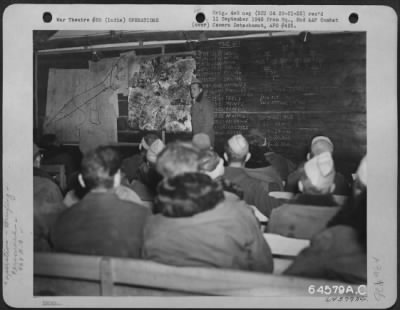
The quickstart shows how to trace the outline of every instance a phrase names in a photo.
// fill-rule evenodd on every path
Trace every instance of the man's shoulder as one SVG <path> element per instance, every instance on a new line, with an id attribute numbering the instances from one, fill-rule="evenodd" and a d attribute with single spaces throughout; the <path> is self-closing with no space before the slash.
<path id="1" fill-rule="evenodd" d="M 131 213 L 138 214 L 144 216 L 150 215 L 150 209 L 146 207 L 135 202 L 126 200 L 123 200 L 117 197 L 116 197 L 113 208 L 114 207 L 118 208 L 122 211 L 127 213 Z"/>

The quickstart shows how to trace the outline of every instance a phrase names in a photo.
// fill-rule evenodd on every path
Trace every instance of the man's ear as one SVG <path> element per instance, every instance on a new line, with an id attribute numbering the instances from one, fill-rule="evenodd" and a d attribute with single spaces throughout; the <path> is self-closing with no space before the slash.
<path id="1" fill-rule="evenodd" d="M 113 186 L 114 188 L 119 186 L 121 183 L 121 171 L 120 169 L 115 173 L 114 178 L 114 182 Z"/>
<path id="2" fill-rule="evenodd" d="M 298 187 L 300 192 L 303 192 L 304 190 L 304 185 L 303 184 L 299 179 L 298 183 Z"/>
<path id="3" fill-rule="evenodd" d="M 311 154 L 312 153 L 308 152 L 306 157 L 307 159 L 307 161 L 311 159 Z"/>
<path id="4" fill-rule="evenodd" d="M 41 158 L 40 156 L 36 156 L 34 159 L 33 163 L 34 167 L 39 168 L 40 168 L 41 162 Z"/>
<path id="5" fill-rule="evenodd" d="M 226 152 L 224 152 L 223 156 L 226 162 L 229 162 L 228 157 Z"/>
<path id="6" fill-rule="evenodd" d="M 336 184 L 334 183 L 330 186 L 329 193 L 333 193 L 336 187 Z"/>
<path id="7" fill-rule="evenodd" d="M 78 180 L 80 185 L 84 188 L 86 188 L 86 185 L 83 178 L 82 174 L 80 173 L 78 176 Z"/>
<path id="8" fill-rule="evenodd" d="M 247 153 L 245 160 L 245 162 L 249 161 L 249 160 L 251 157 L 251 153 L 249 153 L 251 152 Z"/>

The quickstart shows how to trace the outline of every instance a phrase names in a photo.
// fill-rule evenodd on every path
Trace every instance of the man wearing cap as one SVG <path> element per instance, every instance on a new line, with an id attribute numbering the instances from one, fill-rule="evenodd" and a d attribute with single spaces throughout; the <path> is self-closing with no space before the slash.
<path id="1" fill-rule="evenodd" d="M 138 178 L 138 170 L 140 166 L 144 164 L 147 151 L 152 143 L 156 140 L 159 139 L 157 135 L 151 133 L 145 135 L 142 139 L 139 145 L 139 149 L 140 153 L 124 159 L 121 166 L 121 170 L 129 182 L 133 180 Z"/>
<path id="2" fill-rule="evenodd" d="M 248 204 L 253 205 L 262 213 L 267 216 L 269 216 L 273 208 L 278 207 L 281 203 L 277 200 L 269 196 L 268 193 L 261 184 L 260 181 L 253 178 L 245 172 L 245 163 L 250 159 L 251 155 L 249 152 L 249 145 L 246 139 L 241 135 L 235 135 L 229 139 L 225 145 L 225 150 L 224 157 L 228 164 L 228 165 L 225 169 L 224 177 L 230 181 L 240 186 L 244 193 L 244 199 Z"/>
<path id="3" fill-rule="evenodd" d="M 356 177 L 355 183 L 359 183 L 358 187 L 360 191 L 354 191 L 350 201 L 346 207 L 341 209 L 328 223 L 326 228 L 311 239 L 310 246 L 302 250 L 296 258 L 293 263 L 283 274 L 295 276 L 301 276 L 309 278 L 321 278 L 357 284 L 367 284 L 367 259 L 366 255 L 367 245 L 367 210 L 366 157 L 364 157 L 360 164 Z"/>
<path id="4" fill-rule="evenodd" d="M 192 125 L 192 131 L 194 135 L 200 133 L 204 133 L 208 135 L 211 142 L 211 146 L 215 145 L 214 144 L 214 108 L 211 102 L 206 98 L 201 81 L 195 77 L 192 80 L 190 87 L 190 95 L 192 99 L 191 115 Z"/>
<path id="5" fill-rule="evenodd" d="M 330 152 L 324 152 L 308 160 L 301 170 L 298 185 L 301 193 L 295 195 L 293 199 L 272 211 L 270 221 L 268 225 L 269 232 L 274 233 L 281 234 L 285 236 L 304 239 L 309 239 L 312 235 L 321 230 L 340 208 L 332 195 L 335 187 L 334 181 L 335 175 L 334 163 Z"/>
<path id="6" fill-rule="evenodd" d="M 156 139 L 150 146 L 147 151 L 146 156 L 146 162 L 139 169 L 138 173 L 139 177 L 138 176 L 138 181 L 145 185 L 147 189 L 151 196 L 154 196 L 156 192 L 156 188 L 158 184 L 162 177 L 155 168 L 157 157 L 165 147 L 164 143 L 160 139 Z M 141 196 L 141 192 L 139 192 L 139 196 Z M 134 185 L 137 186 L 137 184 Z"/>
<path id="7" fill-rule="evenodd" d="M 328 152 L 332 155 L 334 150 L 334 146 L 332 142 L 328 137 L 324 136 L 317 136 L 312 139 L 309 153 L 307 153 L 307 161 L 314 157 L 324 152 Z M 346 196 L 350 194 L 350 186 L 343 175 L 336 171 L 334 180 L 335 188 L 333 194 Z M 291 192 L 296 193 L 299 191 L 298 184 L 302 168 L 304 164 L 300 164 L 299 168 L 288 176 L 285 188 L 285 190 Z"/>

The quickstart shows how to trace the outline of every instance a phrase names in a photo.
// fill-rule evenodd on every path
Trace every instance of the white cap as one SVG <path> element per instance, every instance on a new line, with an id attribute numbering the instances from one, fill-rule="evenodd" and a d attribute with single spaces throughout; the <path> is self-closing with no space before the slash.
<path id="1" fill-rule="evenodd" d="M 319 155 L 320 154 L 324 152 L 328 152 L 333 153 L 334 147 L 333 143 L 332 142 L 328 137 L 324 136 L 317 136 L 315 137 L 314 137 L 311 143 L 311 152 L 313 156 Z"/>
<path id="2" fill-rule="evenodd" d="M 356 175 L 356 176 L 364 186 L 367 186 L 367 161 L 366 154 L 362 159 L 357 170 Z"/>
<path id="3" fill-rule="evenodd" d="M 241 157 L 246 156 L 249 151 L 249 145 L 246 139 L 240 134 L 236 135 L 235 135 L 228 140 L 228 144 L 231 149 L 237 156 Z"/>
<path id="4" fill-rule="evenodd" d="M 146 157 L 149 162 L 151 163 L 155 163 L 158 155 L 165 147 L 164 143 L 159 139 L 156 139 L 151 145 L 147 151 Z"/>
<path id="5" fill-rule="evenodd" d="M 334 168 L 334 163 L 330 152 L 324 152 L 314 157 L 305 163 L 304 168 L 306 174 L 312 185 L 319 189 L 325 189 L 329 187 L 333 184 L 334 180 L 335 173 Z"/>

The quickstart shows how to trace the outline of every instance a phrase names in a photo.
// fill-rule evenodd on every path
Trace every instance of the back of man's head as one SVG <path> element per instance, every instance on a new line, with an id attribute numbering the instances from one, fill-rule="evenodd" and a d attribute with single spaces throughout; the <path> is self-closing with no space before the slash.
<path id="1" fill-rule="evenodd" d="M 147 150 L 146 157 L 147 160 L 150 164 L 155 165 L 157 158 L 157 157 L 165 147 L 164 143 L 159 139 L 156 139 L 150 146 Z"/>
<path id="2" fill-rule="evenodd" d="M 156 170 L 165 178 L 169 178 L 188 172 L 198 172 L 199 168 L 199 150 L 190 143 L 179 141 L 168 143 L 162 152 L 158 155 L 156 163 Z"/>
<path id="3" fill-rule="evenodd" d="M 209 135 L 208 135 L 204 133 L 198 133 L 193 136 L 192 141 L 193 145 L 199 149 L 201 151 L 206 150 L 210 150 L 212 149 L 211 142 Z"/>
<path id="4" fill-rule="evenodd" d="M 324 136 L 317 136 L 312 139 L 310 147 L 310 153 L 309 158 L 311 158 L 320 154 L 324 152 L 328 152 L 332 154 L 334 149 L 334 146 L 332 142 L 328 137 Z"/>
<path id="5" fill-rule="evenodd" d="M 219 157 L 217 153 L 211 150 L 200 151 L 199 168 L 200 172 L 202 172 L 208 175 L 213 179 L 216 179 L 224 174 L 224 167 L 222 158 Z"/>
<path id="6" fill-rule="evenodd" d="M 90 151 L 84 157 L 82 161 L 81 168 L 81 175 L 85 186 L 90 190 L 97 188 L 104 188 L 109 189 L 119 184 L 115 184 L 115 177 L 119 172 L 121 161 L 119 154 L 112 148 L 108 146 L 100 146 L 94 150 Z"/>
<path id="7" fill-rule="evenodd" d="M 226 143 L 225 146 L 225 153 L 224 155 L 229 164 L 234 163 L 239 163 L 244 164 L 250 157 L 249 149 L 249 145 L 246 139 L 240 134 L 232 136 Z"/>
<path id="8" fill-rule="evenodd" d="M 148 134 L 146 134 L 142 139 L 139 145 L 139 150 L 147 151 L 154 142 L 159 138 L 156 134 L 150 133 Z"/>
<path id="9" fill-rule="evenodd" d="M 309 194 L 319 195 L 333 193 L 335 186 L 334 182 L 335 176 L 335 172 L 334 163 L 330 152 L 324 152 L 314 157 L 306 162 L 301 172 L 299 183 L 299 189 L 303 192 Z"/>

